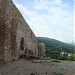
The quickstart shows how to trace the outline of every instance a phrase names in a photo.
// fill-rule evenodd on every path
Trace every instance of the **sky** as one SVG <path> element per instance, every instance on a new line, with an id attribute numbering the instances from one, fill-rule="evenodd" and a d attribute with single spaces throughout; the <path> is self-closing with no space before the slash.
<path id="1" fill-rule="evenodd" d="M 14 3 L 19 10 L 23 16 L 25 20 L 28 24 L 34 33 L 37 37 L 46 37 L 55 39 L 59 40 L 63 42 L 73 42 L 75 35 L 75 34 L 74 27 L 75 29 L 74 22 L 74 16 L 75 18 L 74 12 L 75 14 L 74 10 L 75 12 L 74 7 L 75 7 L 74 4 L 75 0 L 13 0 Z"/>

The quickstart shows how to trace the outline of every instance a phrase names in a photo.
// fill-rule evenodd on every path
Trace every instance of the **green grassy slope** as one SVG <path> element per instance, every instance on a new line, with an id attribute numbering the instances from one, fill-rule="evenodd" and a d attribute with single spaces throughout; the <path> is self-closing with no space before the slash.
<path id="1" fill-rule="evenodd" d="M 52 51 L 55 50 L 55 51 L 59 50 L 59 52 L 62 48 L 62 51 L 73 53 L 75 53 L 75 49 L 74 51 L 75 47 L 75 46 L 70 44 L 67 44 L 57 40 L 44 37 L 37 37 L 38 42 L 41 43 L 45 43 L 46 47 L 46 51 L 49 50 L 49 51 L 52 50 Z"/>

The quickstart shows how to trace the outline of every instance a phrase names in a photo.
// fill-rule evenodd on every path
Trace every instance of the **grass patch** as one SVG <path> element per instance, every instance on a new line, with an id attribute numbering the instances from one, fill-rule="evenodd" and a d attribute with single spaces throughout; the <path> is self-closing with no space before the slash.
<path id="1" fill-rule="evenodd" d="M 33 72 L 29 75 L 40 75 L 36 72 Z"/>
<path id="2" fill-rule="evenodd" d="M 53 75 L 62 75 L 64 74 L 60 73 L 54 72 Z"/>

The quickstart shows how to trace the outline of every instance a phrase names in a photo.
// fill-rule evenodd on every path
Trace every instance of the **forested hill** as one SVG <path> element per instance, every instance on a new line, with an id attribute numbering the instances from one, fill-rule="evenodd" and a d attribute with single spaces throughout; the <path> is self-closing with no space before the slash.
<path id="1" fill-rule="evenodd" d="M 75 47 L 75 46 L 70 44 L 67 44 L 57 40 L 45 37 L 37 37 L 38 42 L 41 43 L 45 43 L 46 46 L 46 50 L 52 50 L 50 51 L 56 50 L 54 51 L 61 50 L 62 47 L 62 51 L 73 53 L 75 53 L 75 49 L 74 51 Z"/>

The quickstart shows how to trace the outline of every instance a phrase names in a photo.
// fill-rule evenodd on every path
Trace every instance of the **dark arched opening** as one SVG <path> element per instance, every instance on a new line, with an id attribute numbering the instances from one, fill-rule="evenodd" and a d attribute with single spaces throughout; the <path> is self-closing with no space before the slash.
<path id="1" fill-rule="evenodd" d="M 20 43 L 20 57 L 23 57 L 25 52 L 24 51 L 24 38 L 22 36 Z"/>

